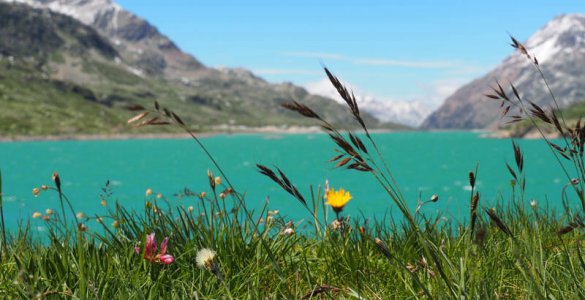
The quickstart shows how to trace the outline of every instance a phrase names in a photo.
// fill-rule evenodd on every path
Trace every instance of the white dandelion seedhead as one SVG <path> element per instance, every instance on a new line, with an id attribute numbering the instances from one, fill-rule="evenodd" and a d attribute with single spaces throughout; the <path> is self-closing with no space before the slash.
<path id="1" fill-rule="evenodd" d="M 198 267 L 210 270 L 213 266 L 216 253 L 215 251 L 207 248 L 206 248 L 199 250 L 196 257 L 196 262 Z"/>

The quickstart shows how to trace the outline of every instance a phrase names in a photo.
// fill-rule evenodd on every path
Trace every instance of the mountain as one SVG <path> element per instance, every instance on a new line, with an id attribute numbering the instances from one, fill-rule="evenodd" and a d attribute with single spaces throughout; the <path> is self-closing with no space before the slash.
<path id="1" fill-rule="evenodd" d="M 507 87 L 509 82 L 513 83 L 524 98 L 544 107 L 548 107 L 552 104 L 552 100 L 544 84 L 537 71 L 524 55 L 517 51 L 508 57 L 493 70 L 484 76 L 463 86 L 445 100 L 444 104 L 424 121 L 421 127 L 429 129 L 467 129 L 493 127 L 498 126 L 499 114 L 499 103 L 487 98 L 484 94 L 491 93 L 491 87 L 495 86 L 497 81 Z M 545 76 L 560 105 L 564 107 L 585 99 L 585 32 L 585 15 L 579 14 L 569 14 L 556 17 L 539 30 L 524 43 L 529 53 L 535 57 L 543 70 Z"/>
<path id="2" fill-rule="evenodd" d="M 181 51 L 174 43 L 146 21 L 124 10 L 114 3 L 106 0 L 32 1 L 27 0 L 9 1 L 0 1 L 0 107 L 0 128 L 3 135 L 49 135 L 106 133 L 113 134 L 129 132 L 130 128 L 124 125 L 129 113 L 123 109 L 129 104 L 139 104 L 149 107 L 155 100 L 180 114 L 182 118 L 196 130 L 212 130 L 219 127 L 300 126 L 314 125 L 312 121 L 281 108 L 281 103 L 295 99 L 308 105 L 333 122 L 347 127 L 351 118 L 348 109 L 330 99 L 309 94 L 305 89 L 289 83 L 272 84 L 244 69 L 217 69 L 206 67 L 194 57 Z M 365 114 L 364 118 L 374 127 L 394 125 L 383 124 L 370 115 Z M 174 129 L 167 127 L 142 129 L 131 133 L 148 131 L 165 132 Z"/>
<path id="3" fill-rule="evenodd" d="M 162 34 L 145 20 L 123 9 L 111 0 L 1 0 L 7 2 L 23 3 L 36 8 L 45 8 L 55 12 L 69 16 L 95 29 L 115 45 L 120 55 L 120 59 L 134 66 L 137 74 L 162 75 L 179 78 L 183 75 L 189 75 L 195 70 L 203 68 L 203 64 L 190 55 L 184 53 L 167 37 Z"/>
<path id="4" fill-rule="evenodd" d="M 425 117 L 431 113 L 429 106 L 424 104 L 419 101 L 385 101 L 379 100 L 372 96 L 358 89 L 352 89 L 355 95 L 361 110 L 369 113 L 382 122 L 393 122 L 409 126 L 416 127 L 422 123 Z M 310 93 L 333 99 L 339 103 L 344 103 L 344 101 L 339 95 L 336 89 L 330 83 L 326 78 L 319 81 L 310 83 L 305 86 Z M 352 86 L 345 83 L 348 86 Z"/>

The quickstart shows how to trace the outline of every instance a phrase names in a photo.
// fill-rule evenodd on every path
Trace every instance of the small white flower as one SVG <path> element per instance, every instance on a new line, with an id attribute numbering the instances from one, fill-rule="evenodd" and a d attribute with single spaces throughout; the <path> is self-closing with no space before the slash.
<path id="1" fill-rule="evenodd" d="M 196 262 L 198 267 L 210 270 L 213 268 L 214 264 L 214 259 L 216 255 L 216 251 L 206 248 L 199 250 L 196 257 Z"/>
<path id="2" fill-rule="evenodd" d="M 334 219 L 331 224 L 331 229 L 334 231 L 340 230 L 342 226 L 342 224 L 339 220 L 335 219 Z"/>
<path id="3" fill-rule="evenodd" d="M 531 202 L 530 200 L 530 204 L 532 208 L 536 208 L 537 207 L 537 203 L 536 200 L 532 200 Z"/>
<path id="4" fill-rule="evenodd" d="M 293 235 L 295 233 L 294 229 L 289 227 L 290 228 L 285 228 L 282 232 L 283 235 Z"/>

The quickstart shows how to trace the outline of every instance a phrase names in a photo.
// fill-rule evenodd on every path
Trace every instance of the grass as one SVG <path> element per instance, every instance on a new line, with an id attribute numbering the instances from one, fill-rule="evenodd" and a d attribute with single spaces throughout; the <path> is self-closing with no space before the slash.
<path id="1" fill-rule="evenodd" d="M 53 174 L 54 186 L 42 187 L 34 193 L 58 193 L 61 209 L 38 214 L 16 232 L 9 232 L 0 259 L 0 298 L 18 298 L 167 299 L 323 299 L 468 298 L 573 299 L 585 297 L 585 261 L 582 250 L 585 170 L 583 160 L 585 129 L 567 127 L 562 116 L 553 111 L 548 113 L 524 100 L 512 85 L 512 97 L 499 86 L 489 97 L 506 105 L 522 106 L 524 114 L 511 118 L 551 124 L 565 134 L 566 149 L 543 137 L 543 142 L 550 146 L 553 161 L 558 161 L 571 184 L 563 189 L 564 210 L 557 212 L 525 199 L 524 157 L 519 146 L 513 142 L 514 163 L 506 166 L 514 180 L 510 187 L 513 191 L 495 207 L 485 207 L 474 182 L 482 175 L 479 165 L 469 173 L 469 216 L 467 220 L 443 222 L 440 214 L 428 215 L 409 210 L 405 199 L 367 126 L 354 97 L 328 69 L 324 70 L 346 104 L 349 112 L 363 133 L 343 132 L 306 104 L 295 102 L 284 103 L 284 107 L 309 119 L 322 127 L 337 148 L 330 162 L 337 168 L 366 173 L 379 183 L 380 192 L 386 193 L 390 205 L 400 210 L 403 218 L 372 220 L 344 217 L 343 207 L 350 199 L 351 187 L 313 186 L 309 194 L 302 194 L 280 168 L 257 165 L 258 171 L 286 191 L 307 212 L 310 222 L 303 228 L 266 206 L 260 211 L 252 211 L 246 206 L 245 197 L 222 170 L 220 165 L 183 119 L 172 110 L 156 102 L 152 110 L 136 104 L 133 108 L 138 114 L 129 121 L 141 127 L 173 125 L 186 131 L 208 156 L 216 169 L 207 172 L 208 191 L 197 194 L 185 189 L 181 195 L 192 199 L 192 206 L 175 205 L 170 200 L 146 190 L 143 211 L 129 211 L 111 201 L 108 185 L 103 188 L 106 213 L 92 216 L 76 215 L 57 174 Z M 48 229 L 43 239 L 32 235 L 30 228 L 43 221 Z M 418 206 L 431 205 L 440 199 L 434 197 Z M 580 199 L 577 207 L 567 199 Z"/>

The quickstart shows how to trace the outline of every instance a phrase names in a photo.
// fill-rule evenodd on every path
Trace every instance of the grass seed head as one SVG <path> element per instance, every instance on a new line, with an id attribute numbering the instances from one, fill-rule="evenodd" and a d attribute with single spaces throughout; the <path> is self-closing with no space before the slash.
<path id="1" fill-rule="evenodd" d="M 198 267 L 209 270 L 210 271 L 214 268 L 216 252 L 213 250 L 206 248 L 202 248 L 204 249 L 199 250 L 196 256 L 196 262 Z"/>

